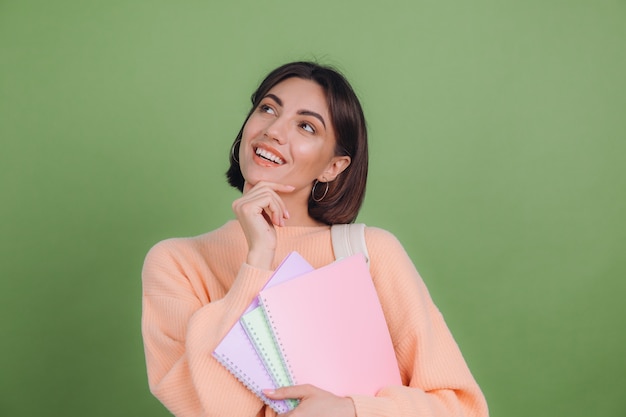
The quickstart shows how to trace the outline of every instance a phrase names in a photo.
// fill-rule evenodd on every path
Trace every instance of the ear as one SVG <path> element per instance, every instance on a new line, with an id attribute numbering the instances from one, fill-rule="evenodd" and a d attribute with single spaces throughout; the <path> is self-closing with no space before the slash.
<path id="1" fill-rule="evenodd" d="M 351 162 L 351 158 L 348 156 L 336 156 L 331 159 L 331 161 L 327 167 L 323 172 L 317 179 L 321 182 L 330 182 L 334 180 L 349 166 Z"/>

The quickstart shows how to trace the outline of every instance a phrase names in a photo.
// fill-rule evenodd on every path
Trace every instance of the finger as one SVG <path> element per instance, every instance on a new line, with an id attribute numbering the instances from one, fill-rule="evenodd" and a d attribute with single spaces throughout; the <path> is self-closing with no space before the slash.
<path id="1" fill-rule="evenodd" d="M 257 213 L 264 209 L 272 219 L 274 224 L 279 224 L 282 218 L 287 219 L 290 217 L 286 206 L 282 198 L 278 195 L 276 191 L 270 188 L 266 187 L 264 188 L 255 188 L 239 199 L 235 203 L 234 208 L 238 207 L 242 207 L 243 204 L 249 203 L 255 207 L 255 211 L 258 210 Z"/>
<path id="2" fill-rule="evenodd" d="M 273 390 L 263 390 L 263 392 L 268 398 L 277 400 L 292 399 L 300 399 L 311 396 L 322 390 L 320 389 L 308 384 L 301 385 L 287 386 L 285 387 L 277 388 Z"/>
<path id="3" fill-rule="evenodd" d="M 288 214 L 285 214 L 286 208 L 280 198 L 272 193 L 265 193 L 265 194 L 246 196 L 234 201 L 232 205 L 233 210 L 240 219 L 252 219 L 260 214 L 268 223 L 276 225 L 282 225 L 282 218 L 288 218 Z"/>
<path id="4" fill-rule="evenodd" d="M 254 190 L 243 196 L 233 202 L 233 208 L 244 212 L 256 214 L 260 214 L 263 209 L 271 204 L 275 206 L 284 206 L 281 198 L 273 190 L 267 189 L 261 190 Z"/>
<path id="5" fill-rule="evenodd" d="M 284 212 L 286 211 L 286 207 L 282 199 L 272 192 L 268 192 L 268 193 L 254 197 L 250 202 L 255 213 L 262 214 L 273 224 L 282 226 L 283 222 Z"/>
<path id="6" fill-rule="evenodd" d="M 294 186 L 278 183 L 268 182 L 264 181 L 260 181 L 255 184 L 251 184 L 247 182 L 244 183 L 243 193 L 245 194 L 251 191 L 260 189 L 267 188 L 279 193 L 287 193 L 291 192 L 295 190 Z"/>
<path id="7" fill-rule="evenodd" d="M 260 203 L 264 203 L 268 201 L 267 198 L 271 199 L 280 206 L 280 210 L 282 215 L 284 212 L 284 218 L 287 219 L 289 218 L 289 214 L 286 205 L 278 192 L 273 189 L 269 188 L 262 188 L 251 191 L 243 197 L 247 197 L 251 201 L 257 200 Z M 259 207 L 265 207 L 265 205 L 263 204 Z"/>
<path id="8" fill-rule="evenodd" d="M 276 202 L 271 201 L 267 206 L 263 208 L 263 213 L 267 219 L 269 219 L 271 223 L 277 226 L 284 226 L 284 222 L 283 218 L 284 208 L 281 208 L 280 205 L 277 205 Z"/>

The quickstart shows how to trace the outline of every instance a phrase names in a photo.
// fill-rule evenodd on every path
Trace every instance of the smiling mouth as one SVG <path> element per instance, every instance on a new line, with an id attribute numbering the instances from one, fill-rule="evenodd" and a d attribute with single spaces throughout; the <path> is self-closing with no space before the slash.
<path id="1" fill-rule="evenodd" d="M 261 158 L 271 162 L 278 165 L 282 165 L 284 163 L 283 159 L 265 149 L 260 148 L 256 148 L 255 153 L 255 154 Z"/>

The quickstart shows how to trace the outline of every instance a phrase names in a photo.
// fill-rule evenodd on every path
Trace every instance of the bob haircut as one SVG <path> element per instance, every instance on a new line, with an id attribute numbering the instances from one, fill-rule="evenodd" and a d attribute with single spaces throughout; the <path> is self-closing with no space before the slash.
<path id="1" fill-rule="evenodd" d="M 245 124 L 260 102 L 273 87 L 286 79 L 295 77 L 316 82 L 325 92 L 332 125 L 336 134 L 335 156 L 350 156 L 352 163 L 333 181 L 328 183 L 328 191 L 321 201 L 316 201 L 310 196 L 308 203 L 308 214 L 316 220 L 328 224 L 351 223 L 355 221 L 364 199 L 368 172 L 368 151 L 366 123 L 360 102 L 352 88 L 343 75 L 333 68 L 310 62 L 293 62 L 278 67 L 268 74 L 251 97 L 252 106 L 231 148 L 230 158 L 230 166 L 226 174 L 229 184 L 243 192 L 244 181 L 238 161 L 233 157 L 238 153 Z M 318 185 L 317 189 L 325 189 L 326 184 Z"/>

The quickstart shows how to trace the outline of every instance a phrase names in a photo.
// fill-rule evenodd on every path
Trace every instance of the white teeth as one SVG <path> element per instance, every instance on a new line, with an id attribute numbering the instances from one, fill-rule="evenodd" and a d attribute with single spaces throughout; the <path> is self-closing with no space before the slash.
<path id="1" fill-rule="evenodd" d="M 283 160 L 281 158 L 266 150 L 261 148 L 257 148 L 255 152 L 258 155 L 264 158 L 280 165 L 282 165 L 283 164 Z"/>

